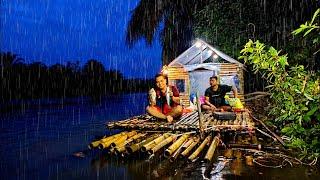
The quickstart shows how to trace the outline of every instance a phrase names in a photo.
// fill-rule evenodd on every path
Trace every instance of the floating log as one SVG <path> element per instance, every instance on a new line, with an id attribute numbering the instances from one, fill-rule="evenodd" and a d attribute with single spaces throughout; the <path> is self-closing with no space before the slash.
<path id="1" fill-rule="evenodd" d="M 134 144 L 130 146 L 126 146 L 126 148 L 127 152 L 131 154 L 132 153 L 136 152 L 137 151 L 145 145 L 149 143 L 159 137 L 159 134 L 155 134 L 150 137 L 146 139 L 141 141 L 141 142 Z"/>
<path id="2" fill-rule="evenodd" d="M 210 143 L 211 138 L 212 138 L 210 134 L 209 136 L 207 136 L 198 148 L 188 157 L 188 161 L 192 162 L 197 158 L 200 153 L 204 148 L 209 141 Z"/>
<path id="3" fill-rule="evenodd" d="M 217 136 L 215 136 L 208 150 L 206 155 L 205 156 L 204 160 L 208 162 L 211 162 L 213 156 L 216 148 L 219 143 L 220 140 L 219 135 Z"/>
<path id="4" fill-rule="evenodd" d="M 172 135 L 166 138 L 166 139 L 159 143 L 154 146 L 153 148 L 148 151 L 150 153 L 148 154 L 153 154 L 158 151 L 158 150 L 162 148 L 176 139 L 177 136 L 176 135 Z"/>
<path id="5" fill-rule="evenodd" d="M 142 152 L 146 152 L 148 151 L 161 142 L 170 136 L 167 132 L 166 134 L 164 134 L 161 136 L 155 139 L 147 144 L 142 146 L 141 149 Z"/>
<path id="6" fill-rule="evenodd" d="M 188 156 L 192 149 L 199 143 L 200 139 L 200 138 L 197 137 L 196 139 L 192 139 L 193 141 L 181 154 L 181 156 L 185 157 Z"/>
<path id="7" fill-rule="evenodd" d="M 189 134 L 185 134 L 183 135 L 176 141 L 166 150 L 165 151 L 164 155 L 167 157 L 171 156 L 171 154 L 175 152 L 181 145 L 182 147 L 182 145 L 189 136 Z"/>

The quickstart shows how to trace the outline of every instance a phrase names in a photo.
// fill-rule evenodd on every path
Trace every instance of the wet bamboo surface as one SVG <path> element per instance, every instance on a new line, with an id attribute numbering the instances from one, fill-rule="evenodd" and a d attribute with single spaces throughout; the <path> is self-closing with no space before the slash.
<path id="1" fill-rule="evenodd" d="M 230 120 L 217 119 L 217 117 L 212 113 L 202 113 L 204 133 L 203 137 L 200 136 L 199 117 L 199 112 L 193 112 L 183 115 L 174 123 L 167 123 L 162 121 L 158 121 L 152 117 L 148 115 L 135 116 L 135 117 L 120 121 L 107 123 L 107 127 L 113 129 L 120 129 L 124 131 L 107 137 L 105 136 L 99 140 L 94 141 L 87 146 L 90 148 L 97 148 L 106 150 L 110 154 L 125 157 L 138 153 L 142 153 L 149 156 L 160 155 L 172 162 L 176 161 L 178 159 L 185 159 L 191 162 L 193 162 L 198 159 L 202 159 L 208 162 L 212 161 L 217 148 L 221 147 L 223 144 L 224 148 L 237 147 L 247 147 L 239 143 L 233 143 L 238 141 L 247 142 L 252 141 L 254 144 L 248 147 L 260 147 L 256 144 L 258 139 L 253 138 L 255 130 L 254 123 L 246 111 L 232 114 L 234 119 Z M 241 140 L 242 135 L 246 135 L 250 136 L 249 140 Z M 227 139 L 224 135 L 232 133 L 232 138 Z M 225 144 L 221 143 L 225 140 L 232 143 Z"/>
<path id="2" fill-rule="evenodd" d="M 172 124 L 155 120 L 155 119 L 147 115 L 138 116 L 121 121 L 108 123 L 107 127 L 113 129 L 119 129 L 123 131 L 113 135 L 105 136 L 99 140 L 94 141 L 87 146 L 90 148 L 99 148 L 107 152 L 105 156 L 111 156 L 121 157 L 122 160 L 134 160 L 143 159 L 147 162 L 157 159 L 155 162 L 161 168 L 164 163 L 168 167 L 183 163 L 183 164 L 192 166 L 203 162 L 213 174 L 220 172 L 225 166 L 229 166 L 234 170 L 236 174 L 242 171 L 235 168 L 241 167 L 240 164 L 244 164 L 247 166 L 255 166 L 260 164 L 271 167 L 282 167 L 281 163 L 283 158 L 279 160 L 280 166 L 275 162 L 269 162 L 270 158 L 263 159 L 263 155 L 255 157 L 256 152 L 266 151 L 279 152 L 280 148 L 275 146 L 273 137 L 256 127 L 247 112 L 238 112 L 234 120 L 226 120 L 216 119 L 212 113 L 204 113 L 203 116 L 204 135 L 201 139 L 199 127 L 199 117 L 198 112 L 193 112 L 182 116 L 179 120 Z M 268 140 L 256 137 L 256 132 L 259 133 Z M 217 162 L 216 166 L 211 166 Z"/>
<path id="3" fill-rule="evenodd" d="M 106 126 L 111 129 L 117 129 L 130 130 L 137 129 L 135 130 L 158 131 L 181 131 L 186 132 L 195 131 L 199 130 L 199 117 L 198 112 L 191 112 L 183 115 L 180 119 L 173 123 L 168 123 L 164 121 L 157 120 L 153 117 L 148 115 L 135 116 L 135 117 L 124 120 L 113 122 L 108 122 Z M 203 127 L 205 130 L 216 131 L 225 130 L 236 131 L 249 130 L 253 130 L 255 125 L 252 119 L 247 111 L 239 112 L 235 113 L 237 117 L 233 120 L 222 120 L 216 119 L 212 113 L 203 113 Z"/>

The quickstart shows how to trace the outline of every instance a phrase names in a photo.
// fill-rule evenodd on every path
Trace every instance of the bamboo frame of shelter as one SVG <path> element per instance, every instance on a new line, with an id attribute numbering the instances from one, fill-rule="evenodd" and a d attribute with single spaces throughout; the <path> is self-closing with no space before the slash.
<path id="1" fill-rule="evenodd" d="M 181 101 L 184 106 L 189 106 L 190 104 L 190 80 L 188 72 L 181 66 L 169 66 L 168 68 L 167 66 L 168 75 L 167 73 L 168 79 L 168 83 L 172 85 L 174 81 L 179 80 L 183 80 L 185 83 L 186 91 L 184 92 L 180 92 L 180 97 Z M 238 93 L 238 96 L 243 103 L 244 99 L 244 78 L 243 73 L 244 75 L 243 69 L 238 64 L 230 63 L 216 63 L 217 67 L 218 65 L 220 69 L 220 74 L 218 74 L 218 77 L 225 76 L 229 76 L 238 75 L 239 78 L 240 90 Z M 208 88 L 209 86 L 209 79 L 204 79 L 204 81 L 208 81 Z M 226 94 L 230 95 L 233 93 L 228 93 Z"/>
<path id="2" fill-rule="evenodd" d="M 185 67 L 190 64 L 194 65 L 197 64 L 204 64 L 205 60 L 211 58 L 215 56 L 223 60 L 223 62 L 215 62 L 209 64 L 214 67 L 220 70 L 215 72 L 219 79 L 226 77 L 237 76 L 239 81 L 238 94 L 241 101 L 244 102 L 244 65 L 232 58 L 202 40 L 197 39 L 196 43 L 180 55 L 167 66 L 163 67 L 166 69 L 166 73 L 168 77 L 168 84 L 174 85 L 176 81 L 180 80 L 184 82 L 184 92 L 180 92 L 180 98 L 183 106 L 190 106 L 190 94 L 191 87 L 190 74 Z M 209 86 L 209 79 L 202 79 L 200 80 L 208 82 L 208 88 Z M 230 91 L 227 95 L 233 95 Z"/>

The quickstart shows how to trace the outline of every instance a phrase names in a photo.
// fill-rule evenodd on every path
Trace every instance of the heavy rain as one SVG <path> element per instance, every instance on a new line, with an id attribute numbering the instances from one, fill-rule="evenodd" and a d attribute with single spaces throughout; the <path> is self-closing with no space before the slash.
<path id="1" fill-rule="evenodd" d="M 233 179 L 237 178 L 244 179 L 319 179 L 320 135 L 320 43 L 319 39 L 320 5 L 319 0 L 288 0 L 278 1 L 256 0 L 251 1 L 239 0 L 93 0 L 0 0 L 0 154 L 0 179 Z"/>

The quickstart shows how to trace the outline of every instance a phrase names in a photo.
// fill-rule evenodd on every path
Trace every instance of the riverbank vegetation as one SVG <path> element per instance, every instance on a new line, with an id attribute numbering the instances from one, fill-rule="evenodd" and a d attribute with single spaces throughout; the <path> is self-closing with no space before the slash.
<path id="1" fill-rule="evenodd" d="M 294 149 L 299 149 L 299 155 L 301 159 L 316 159 L 320 157 L 320 142 L 318 138 L 320 134 L 320 72 L 311 70 L 303 65 L 289 65 L 288 60 L 289 55 L 277 50 L 273 47 L 269 47 L 258 41 L 253 42 L 251 39 L 241 51 L 240 59 L 243 59 L 247 64 L 252 65 L 253 71 L 262 73 L 262 77 L 266 80 L 268 85 L 266 89 L 271 95 L 272 102 L 269 113 L 268 122 L 273 125 L 281 129 L 281 133 L 287 137 L 287 146 Z M 311 46 L 305 46 L 305 49 L 314 49 L 313 55 L 319 53 L 319 34 L 320 30 L 319 23 L 319 17 L 320 9 L 318 9 L 313 16 L 311 20 L 303 24 L 292 33 L 297 36 L 303 33 L 303 37 L 312 41 Z M 308 57 L 299 59 L 302 61 L 307 61 Z"/>

